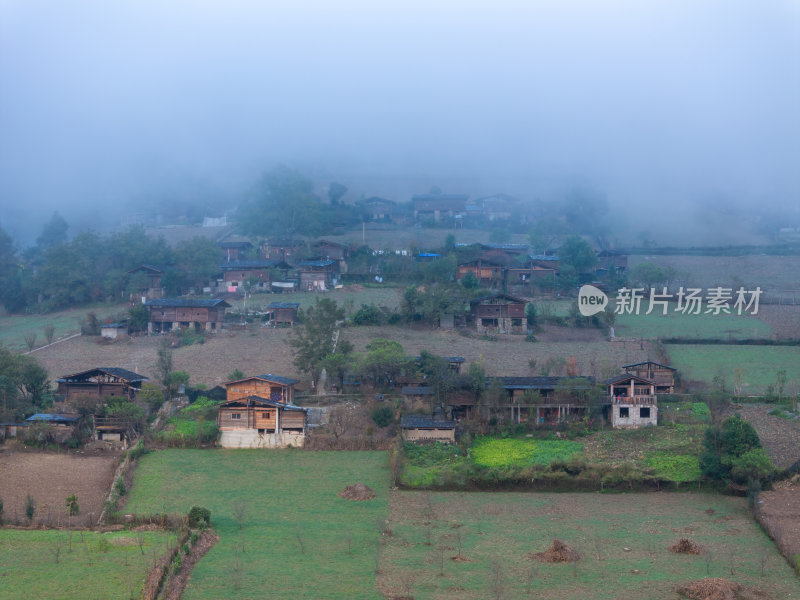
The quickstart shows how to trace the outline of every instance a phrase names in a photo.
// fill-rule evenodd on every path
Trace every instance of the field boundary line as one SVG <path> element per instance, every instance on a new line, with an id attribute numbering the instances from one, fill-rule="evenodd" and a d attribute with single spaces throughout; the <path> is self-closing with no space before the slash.
<path id="1" fill-rule="evenodd" d="M 59 343 L 68 341 L 77 337 L 79 337 L 83 334 L 79 332 L 80 333 L 73 334 L 67 337 L 59 339 L 49 344 L 32 349 L 27 352 L 23 352 L 23 355 L 28 355 L 33 353 L 39 350 L 55 345 Z"/>

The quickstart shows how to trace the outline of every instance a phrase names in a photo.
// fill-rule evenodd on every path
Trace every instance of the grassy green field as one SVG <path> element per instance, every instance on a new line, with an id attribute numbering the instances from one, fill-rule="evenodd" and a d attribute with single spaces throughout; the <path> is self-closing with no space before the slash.
<path id="1" fill-rule="evenodd" d="M 789 383 L 786 391 L 800 383 L 800 347 L 772 346 L 679 345 L 666 345 L 672 366 L 678 369 L 683 380 L 691 380 L 712 383 L 713 378 L 718 375 L 724 376 L 728 390 L 734 387 L 734 368 L 742 368 L 742 395 L 765 393 L 768 385 L 775 384 L 777 371 L 786 370 Z"/>
<path id="2" fill-rule="evenodd" d="M 639 315 L 616 315 L 615 334 L 622 337 L 635 337 L 651 339 L 670 337 L 693 338 L 750 339 L 771 337 L 772 327 L 755 317 L 744 315 L 714 315 L 710 314 L 688 315 L 671 311 L 664 316 L 658 308 L 648 316 L 645 308 Z"/>
<path id="3" fill-rule="evenodd" d="M 0 599 L 41 598 L 50 600 L 86 598 L 95 598 L 128 600 L 139 597 L 148 572 L 155 560 L 176 543 L 176 537 L 174 533 L 156 531 L 138 532 L 129 531 L 102 533 L 85 531 L 73 531 L 0 529 Z"/>
<path id="4" fill-rule="evenodd" d="M 184 599 L 249 598 L 379 598 L 374 576 L 378 558 L 378 542 L 388 511 L 389 472 L 386 452 L 322 452 L 246 450 L 164 450 L 145 455 L 136 471 L 129 501 L 124 510 L 137 513 L 187 512 L 193 504 L 211 509 L 213 526 L 221 539 L 195 567 Z M 358 481 L 370 487 L 377 493 L 376 499 L 360 502 L 341 499 L 337 493 Z"/>
<path id="5" fill-rule="evenodd" d="M 573 440 L 553 439 L 480 437 L 465 451 L 456 446 L 436 445 L 421 447 L 411 444 L 404 445 L 404 459 L 401 482 L 408 487 L 464 489 L 493 482 L 512 482 L 523 486 L 528 479 L 540 479 L 540 487 L 579 485 L 586 489 L 602 489 L 607 485 L 618 485 L 627 481 L 645 481 L 650 473 L 663 482 L 674 482 L 677 486 L 700 480 L 699 456 L 708 415 L 699 407 L 709 411 L 704 403 L 695 403 L 701 415 L 694 415 L 690 409 L 693 403 L 683 403 L 682 423 L 672 423 L 671 412 L 677 417 L 676 407 L 664 407 L 664 420 L 671 423 L 665 426 L 636 429 L 603 430 Z"/>
<path id="6" fill-rule="evenodd" d="M 126 313 L 128 309 L 127 304 L 104 304 L 87 307 L 77 308 L 45 314 L 18 315 L 11 315 L 3 314 L 0 318 L 0 344 L 14 351 L 28 351 L 25 338 L 26 334 L 31 333 L 36 335 L 36 347 L 47 344 L 44 330 L 45 326 L 52 324 L 54 328 L 54 339 L 74 334 L 80 332 L 80 321 L 85 320 L 87 313 L 93 312 L 102 320 L 106 317 L 120 313 Z"/>
<path id="7" fill-rule="evenodd" d="M 535 464 L 547 465 L 556 460 L 564 460 L 575 454 L 579 454 L 582 450 L 582 443 L 563 440 L 546 440 L 502 438 L 480 438 L 470 449 L 470 456 L 474 463 L 482 466 L 493 467 L 501 467 L 514 465 Z"/>
<path id="8" fill-rule="evenodd" d="M 541 600 L 649 598 L 674 600 L 678 584 L 709 577 L 725 578 L 755 588 L 769 598 L 800 599 L 800 582 L 773 544 L 751 518 L 744 499 L 694 493 L 594 494 L 415 492 L 392 492 L 391 515 L 387 527 L 392 533 L 382 538 L 380 586 L 386 597 L 412 597 L 419 600 L 434 599 L 536 598 Z M 583 558 L 573 563 L 541 563 L 530 554 L 545 551 L 556 537 L 580 552 Z M 667 549 L 682 537 L 689 537 L 708 551 L 705 556 L 674 554 Z M 762 557 L 765 561 L 764 577 L 761 572 Z"/>

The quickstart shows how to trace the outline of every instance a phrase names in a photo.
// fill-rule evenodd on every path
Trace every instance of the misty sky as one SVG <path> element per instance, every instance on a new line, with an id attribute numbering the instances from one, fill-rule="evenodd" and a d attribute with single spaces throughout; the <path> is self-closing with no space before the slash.
<path id="1" fill-rule="evenodd" d="M 31 221 L 34 236 L 55 206 L 71 222 L 72 206 L 100 207 L 111 214 L 142 198 L 212 192 L 236 199 L 262 171 L 281 161 L 319 177 L 343 181 L 355 191 L 402 199 L 437 182 L 447 191 L 475 194 L 505 191 L 524 197 L 549 196 L 572 184 L 602 189 L 617 208 L 658 200 L 681 203 L 708 200 L 784 207 L 797 215 L 800 189 L 800 2 L 733 0 L 491 2 L 372 2 L 168 1 L 0 0 L 0 226 L 23 233 Z"/>

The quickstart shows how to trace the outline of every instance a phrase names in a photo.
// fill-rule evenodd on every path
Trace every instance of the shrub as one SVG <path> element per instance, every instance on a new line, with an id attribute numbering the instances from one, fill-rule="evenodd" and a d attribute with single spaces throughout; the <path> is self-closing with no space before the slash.
<path id="1" fill-rule="evenodd" d="M 69 515 L 74 516 L 79 514 L 80 510 L 77 498 L 74 493 L 66 498 L 66 506 L 68 510 Z"/>
<path id="2" fill-rule="evenodd" d="M 725 420 L 722 425 L 708 428 L 703 442 L 705 450 L 700 458 L 700 466 L 703 473 L 709 477 L 720 480 L 733 479 L 741 483 L 751 478 L 768 479 L 774 474 L 774 469 L 761 448 L 760 440 L 753 426 L 736 415 Z"/>
<path id="3" fill-rule="evenodd" d="M 188 521 L 190 527 L 204 528 L 210 524 L 210 510 L 206 508 L 198 506 L 193 506 L 188 513 Z"/>
<path id="4" fill-rule="evenodd" d="M 140 439 L 136 445 L 129 452 L 129 456 L 131 460 L 135 460 L 149 452 L 149 450 L 145 448 L 143 440 Z"/>
<path id="5" fill-rule="evenodd" d="M 775 470 L 766 454 L 762 448 L 753 448 L 731 461 L 730 473 L 733 480 L 739 483 L 756 480 L 758 482 L 766 481 L 773 477 Z"/>
<path id="6" fill-rule="evenodd" d="M 29 522 L 32 522 L 36 510 L 36 506 L 34 498 L 29 494 L 26 497 L 25 505 L 24 506 L 25 514 Z"/>
<path id="7" fill-rule="evenodd" d="M 115 482 L 114 489 L 119 496 L 123 496 L 126 495 L 127 491 L 123 478 L 119 477 Z"/>
<path id="8" fill-rule="evenodd" d="M 381 428 L 386 427 L 394 421 L 394 411 L 389 405 L 379 405 L 371 413 L 371 417 L 374 423 Z"/>
<path id="9" fill-rule="evenodd" d="M 360 326 L 373 325 L 381 325 L 384 321 L 384 314 L 373 304 L 368 305 L 362 304 L 360 309 L 353 314 L 352 319 L 353 324 Z"/>

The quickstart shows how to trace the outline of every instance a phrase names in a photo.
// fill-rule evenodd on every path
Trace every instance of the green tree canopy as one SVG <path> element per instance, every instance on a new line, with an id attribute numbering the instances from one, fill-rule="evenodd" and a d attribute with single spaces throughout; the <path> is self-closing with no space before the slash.
<path id="1" fill-rule="evenodd" d="M 294 364 L 302 372 L 309 374 L 315 381 L 318 377 L 323 359 L 334 353 L 334 334 L 337 328 L 337 323 L 345 319 L 345 310 L 334 301 L 328 298 L 321 299 L 317 297 L 313 306 L 298 311 L 298 317 L 302 325 L 294 328 L 292 336 L 289 341 L 294 350 Z"/>
<path id="2" fill-rule="evenodd" d="M 69 226 L 65 219 L 56 211 L 44 225 L 41 233 L 36 242 L 41 249 L 47 249 L 67 242 L 67 233 Z"/>
<path id="3" fill-rule="evenodd" d="M 252 196 L 241 208 L 240 226 L 244 231 L 255 235 L 290 236 L 298 234 L 306 234 L 317 235 L 321 233 L 320 215 L 322 211 L 322 202 L 314 195 L 312 182 L 300 173 L 283 165 L 274 168 L 263 176 Z"/>
<path id="4" fill-rule="evenodd" d="M 360 363 L 362 371 L 372 378 L 375 385 L 389 384 L 411 363 L 401 344 L 395 341 L 382 338 L 375 338 L 366 347 L 367 351 L 361 358 Z"/>
<path id="5" fill-rule="evenodd" d="M 559 257 L 562 268 L 566 266 L 572 267 L 578 274 L 589 272 L 597 265 L 597 258 L 593 249 L 581 236 L 574 235 L 565 239 L 559 251 Z"/>
<path id="6" fill-rule="evenodd" d="M 703 473 L 712 479 L 725 480 L 733 480 L 739 483 L 746 483 L 749 479 L 760 480 L 768 479 L 774 471 L 764 453 L 757 433 L 752 425 L 737 415 L 733 415 L 721 424 L 707 428 L 703 444 L 704 450 L 700 460 L 700 466 Z"/>
<path id="7" fill-rule="evenodd" d="M 51 389 L 47 372 L 32 356 L 18 354 L 0 346 L 0 400 L 6 420 L 17 420 L 28 416 L 33 413 L 46 407 L 51 399 Z"/>

